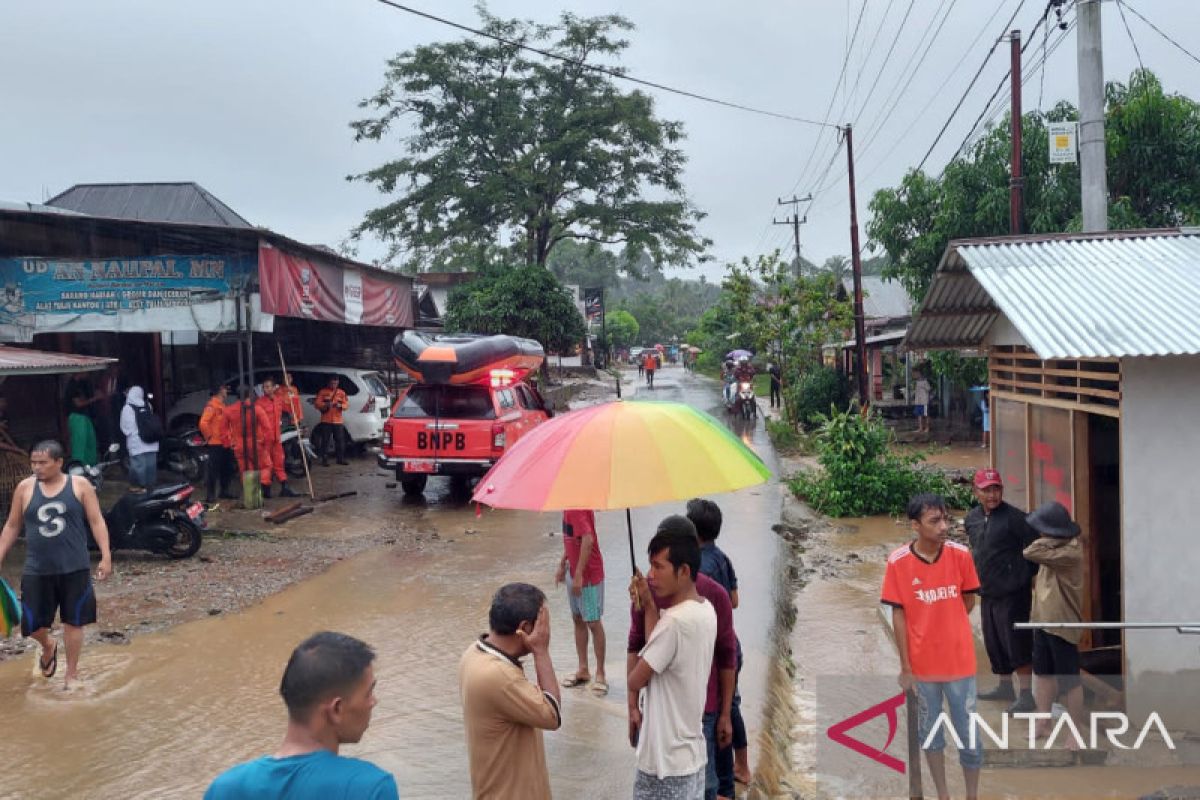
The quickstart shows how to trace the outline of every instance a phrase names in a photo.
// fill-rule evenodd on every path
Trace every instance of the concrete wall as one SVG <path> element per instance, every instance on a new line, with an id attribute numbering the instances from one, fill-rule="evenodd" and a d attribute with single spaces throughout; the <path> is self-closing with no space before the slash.
<path id="1" fill-rule="evenodd" d="M 1200 621 L 1200 509 L 1197 505 L 1200 473 L 1200 356 L 1122 359 L 1121 443 L 1122 457 L 1123 600 L 1125 621 Z M 1200 732 L 1200 635 L 1181 635 L 1174 631 L 1130 631 L 1126 633 L 1127 678 L 1131 680 L 1127 694 L 1127 710 L 1136 718 L 1157 710 L 1169 727 Z"/>

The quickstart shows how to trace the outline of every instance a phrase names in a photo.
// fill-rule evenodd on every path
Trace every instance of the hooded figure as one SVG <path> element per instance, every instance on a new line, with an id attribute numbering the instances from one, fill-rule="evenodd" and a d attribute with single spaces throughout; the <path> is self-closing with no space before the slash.
<path id="1" fill-rule="evenodd" d="M 139 386 L 132 386 L 126 394 L 126 403 L 120 412 L 120 430 L 125 437 L 129 463 L 130 480 L 132 488 L 143 490 L 154 486 L 156 482 L 157 454 L 159 449 L 159 442 L 146 442 L 140 437 L 137 421 L 137 414 L 152 413 L 146 401 L 144 390 Z"/>

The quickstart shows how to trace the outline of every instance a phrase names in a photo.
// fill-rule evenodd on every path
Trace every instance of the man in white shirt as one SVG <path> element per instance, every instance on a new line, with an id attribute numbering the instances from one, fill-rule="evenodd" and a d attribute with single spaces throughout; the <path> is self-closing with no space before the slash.
<path id="1" fill-rule="evenodd" d="M 707 750 L 702 723 L 709 675 L 717 632 L 715 609 L 695 591 L 695 578 L 702 564 L 699 543 L 693 524 L 684 516 L 670 516 L 662 521 L 648 548 L 650 567 L 648 580 L 636 571 L 631 588 L 644 615 L 647 642 L 629 676 L 628 687 L 632 693 L 645 689 L 640 708 L 630 709 L 630 738 L 637 737 L 637 770 L 633 795 L 636 800 L 700 800 L 705 797 L 705 773 Z M 659 612 L 650 590 L 664 600 L 665 609 Z"/>

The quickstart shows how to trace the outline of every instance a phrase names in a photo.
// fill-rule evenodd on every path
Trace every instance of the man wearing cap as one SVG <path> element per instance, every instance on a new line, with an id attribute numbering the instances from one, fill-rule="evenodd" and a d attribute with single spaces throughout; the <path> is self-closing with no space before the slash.
<path id="1" fill-rule="evenodd" d="M 1056 622 L 1077 623 L 1082 621 L 1083 553 L 1079 538 L 1080 528 L 1071 518 L 1067 509 L 1058 502 L 1050 501 L 1040 506 L 1028 516 L 1027 523 L 1041 536 L 1024 550 L 1024 557 L 1040 566 L 1035 580 L 1031 618 L 1032 622 Z M 1077 725 L 1083 725 L 1083 690 L 1081 685 L 1078 646 L 1082 631 L 1077 629 L 1034 630 L 1033 635 L 1033 670 L 1037 677 L 1037 710 L 1044 713 L 1050 712 L 1055 698 L 1065 693 L 1067 697 L 1067 708 Z M 1038 734 L 1045 734 L 1049 724 L 1048 720 L 1038 720 Z M 1067 746 L 1074 750 L 1075 743 L 1069 737 Z"/>
<path id="2" fill-rule="evenodd" d="M 1003 500 L 1003 485 L 999 472 L 993 469 L 981 469 L 974 475 L 974 492 L 979 503 L 967 515 L 965 525 L 981 586 L 981 618 L 984 640 L 992 670 L 1000 679 L 998 686 L 977 696 L 979 700 L 1012 701 L 1008 713 L 1027 713 L 1034 710 L 1035 704 L 1031 689 L 1032 657 L 1032 637 L 1028 630 L 1015 630 L 1013 624 L 1030 620 L 1031 585 L 1034 566 L 1021 554 L 1038 536 L 1027 524 L 1024 513 Z M 1012 676 L 1015 671 L 1019 679 L 1020 696 L 1014 691 Z"/>

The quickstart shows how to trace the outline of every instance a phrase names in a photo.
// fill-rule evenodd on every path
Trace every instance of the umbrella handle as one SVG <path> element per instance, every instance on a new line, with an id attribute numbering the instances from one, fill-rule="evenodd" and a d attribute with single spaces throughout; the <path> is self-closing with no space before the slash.
<path id="1" fill-rule="evenodd" d="M 626 511 L 628 540 L 631 562 L 631 575 L 636 574 L 636 558 L 633 544 L 632 533 L 631 511 L 628 507 Z M 635 592 L 633 598 L 634 608 L 641 611 L 640 596 Z"/>

